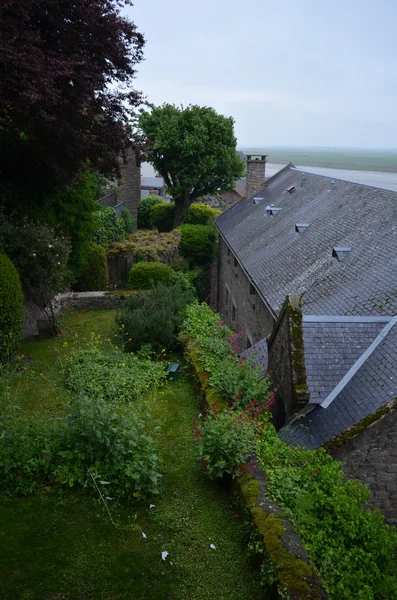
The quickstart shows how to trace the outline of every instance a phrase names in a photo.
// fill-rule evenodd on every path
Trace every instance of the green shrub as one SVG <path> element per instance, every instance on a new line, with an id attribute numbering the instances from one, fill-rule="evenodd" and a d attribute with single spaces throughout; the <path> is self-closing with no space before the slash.
<path id="1" fill-rule="evenodd" d="M 130 212 L 127 208 L 123 208 L 120 218 L 117 220 L 119 228 L 123 234 L 123 240 L 129 235 L 133 233 L 134 229 L 134 218 Z"/>
<path id="2" fill-rule="evenodd" d="M 198 203 L 193 203 L 189 208 L 185 220 L 185 224 L 204 225 L 213 225 L 215 219 L 221 212 L 207 205 Z"/>
<path id="3" fill-rule="evenodd" d="M 388 527 L 379 511 L 370 511 L 365 508 L 371 495 L 367 487 L 355 480 L 345 481 L 341 463 L 334 460 L 324 449 L 310 450 L 288 446 L 278 437 L 273 425 L 267 424 L 258 447 L 258 456 L 266 472 L 269 489 L 294 523 L 310 557 L 323 579 L 331 600 L 349 600 L 354 597 L 363 600 L 397 600 L 397 534 L 394 528 Z"/>
<path id="4" fill-rule="evenodd" d="M 193 434 L 196 439 L 198 453 L 202 466 L 209 478 L 213 479 L 227 475 L 237 476 L 249 457 L 256 451 L 257 435 L 253 423 L 241 413 L 235 412 L 229 409 L 218 413 L 210 412 L 202 422 L 195 422 Z"/>
<path id="5" fill-rule="evenodd" d="M 164 366 L 160 363 L 154 362 L 149 359 L 143 360 L 134 355 L 125 353 L 121 350 L 115 349 L 105 352 L 95 346 L 90 348 L 77 350 L 72 353 L 66 372 L 66 385 L 74 393 L 94 398 L 102 398 L 109 402 L 128 402 L 142 395 L 151 389 L 158 387 L 165 379 Z"/>
<path id="6" fill-rule="evenodd" d="M 98 244 L 93 244 L 89 256 L 88 262 L 82 274 L 79 278 L 74 287 L 75 291 L 100 291 L 106 289 L 108 278 L 108 274 L 106 254 L 105 248 Z"/>
<path id="7" fill-rule="evenodd" d="M 159 262 L 166 256 L 174 258 L 178 256 L 178 248 L 180 240 L 180 231 L 176 229 L 170 232 L 164 233 L 160 233 L 155 230 L 140 230 L 127 237 L 129 238 L 121 242 L 113 243 L 108 250 L 110 256 L 120 255 L 119 254 L 132 256 L 135 263 L 143 260 Z"/>
<path id="8" fill-rule="evenodd" d="M 180 252 L 182 256 L 188 259 L 191 265 L 196 266 L 205 267 L 211 264 L 215 258 L 217 249 L 217 235 L 216 231 L 213 227 L 204 225 L 183 225 L 180 227 L 181 233 Z"/>
<path id="9" fill-rule="evenodd" d="M 97 496 L 96 485 L 105 492 L 125 496 L 158 493 L 161 475 L 158 470 L 158 461 L 153 440 L 146 435 L 144 423 L 132 417 L 130 411 L 121 412 L 101 398 L 84 398 L 75 399 L 63 416 L 49 422 L 36 418 L 16 418 L 10 413 L 0 413 L 0 488 L 9 493 L 28 494 L 35 490 L 40 483 L 55 482 L 69 486 L 80 485 L 91 488 Z"/>
<path id="10" fill-rule="evenodd" d="M 116 320 L 121 329 L 125 343 L 125 350 L 130 351 L 137 351 L 144 345 L 149 344 L 159 351 L 165 348 L 171 350 L 175 349 L 178 343 L 177 338 L 178 330 L 183 322 L 186 306 L 194 300 L 194 292 L 190 289 L 186 289 L 178 282 L 167 286 L 160 284 L 148 292 L 142 292 L 126 299 L 121 310 L 117 316 Z"/>
<path id="11" fill-rule="evenodd" d="M 181 339 L 185 341 L 192 340 L 205 370 L 208 374 L 210 384 L 223 394 L 224 398 L 237 409 L 246 409 L 252 402 L 257 401 L 262 406 L 270 408 L 274 400 L 274 396 L 270 380 L 263 376 L 263 365 L 255 364 L 252 359 L 239 358 L 239 334 L 233 333 L 223 322 L 218 314 L 214 313 L 206 303 L 196 304 L 187 307 L 185 320 L 181 329 Z"/>
<path id="12" fill-rule="evenodd" d="M 149 195 L 142 198 L 138 206 L 137 215 L 137 223 L 138 229 L 152 229 L 153 227 L 151 219 L 151 211 L 154 206 L 161 203 L 164 203 L 163 199 L 157 195 Z"/>
<path id="13" fill-rule="evenodd" d="M 159 232 L 168 232 L 172 230 L 175 210 L 175 203 L 170 203 L 162 202 L 153 206 L 150 213 L 151 217 L 151 222 L 153 227 L 158 229 Z"/>
<path id="14" fill-rule="evenodd" d="M 115 209 L 112 207 L 99 207 L 94 213 L 95 231 L 93 237 L 93 242 L 107 247 L 110 243 L 124 240 L 133 230 L 133 217 L 127 209 L 123 208 L 121 217 L 117 219 Z"/>
<path id="15" fill-rule="evenodd" d="M 24 313 L 24 299 L 18 272 L 14 265 L 6 255 L 0 253 L 0 362 L 8 361 L 14 355 L 21 338 Z"/>
<path id="16" fill-rule="evenodd" d="M 164 264 L 155 262 L 140 262 L 134 265 L 133 265 L 129 273 L 128 280 L 130 285 L 133 290 L 147 290 L 159 283 L 166 285 L 169 283 L 172 271 L 170 267 Z"/>

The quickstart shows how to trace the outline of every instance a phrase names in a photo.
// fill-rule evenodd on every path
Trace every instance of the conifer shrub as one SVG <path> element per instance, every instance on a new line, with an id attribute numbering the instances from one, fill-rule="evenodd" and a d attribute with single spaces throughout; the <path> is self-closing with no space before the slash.
<path id="1" fill-rule="evenodd" d="M 169 283 L 172 271 L 170 267 L 164 264 L 156 262 L 140 262 L 134 265 L 133 265 L 129 273 L 128 281 L 133 290 L 147 290 L 153 288 L 158 282 L 166 285 Z"/>
<path id="2" fill-rule="evenodd" d="M 151 219 L 151 211 L 154 206 L 163 203 L 163 199 L 157 195 L 149 195 L 142 198 L 138 206 L 137 215 L 137 223 L 138 229 L 152 229 L 153 227 Z"/>
<path id="3" fill-rule="evenodd" d="M 188 259 L 191 266 L 196 266 L 205 267 L 211 264 L 216 257 L 217 247 L 217 234 L 214 227 L 206 225 L 193 225 L 188 224 L 180 226 L 181 234 L 181 240 L 179 248 L 182 256 Z"/>
<path id="4" fill-rule="evenodd" d="M 108 274 L 106 254 L 105 248 L 98 244 L 93 244 L 90 251 L 87 264 L 82 274 L 79 278 L 74 287 L 75 291 L 100 291 L 106 289 L 108 278 Z"/>
<path id="5" fill-rule="evenodd" d="M 172 350 L 176 348 L 178 344 L 177 336 L 185 316 L 186 307 L 194 301 L 194 293 L 192 289 L 183 286 L 180 281 L 167 285 L 159 283 L 151 290 L 134 295 L 126 299 L 121 310 L 116 318 L 125 342 L 125 351 L 132 352 L 138 350 L 143 346 L 149 344 L 157 351 L 164 349 Z"/>
<path id="6" fill-rule="evenodd" d="M 207 205 L 199 203 L 193 203 L 190 207 L 187 213 L 185 220 L 185 224 L 204 225 L 212 225 L 215 219 L 221 212 Z"/>
<path id="7" fill-rule="evenodd" d="M 150 213 L 151 217 L 151 222 L 153 227 L 158 229 L 159 232 L 166 232 L 171 231 L 173 224 L 175 209 L 175 203 L 170 203 L 162 202 L 153 206 Z"/>
<path id="8" fill-rule="evenodd" d="M 21 337 L 23 323 L 24 309 L 24 301 L 22 289 L 18 273 L 14 265 L 8 257 L 4 254 L 0 254 L 0 362 L 8 361 L 14 355 Z"/>

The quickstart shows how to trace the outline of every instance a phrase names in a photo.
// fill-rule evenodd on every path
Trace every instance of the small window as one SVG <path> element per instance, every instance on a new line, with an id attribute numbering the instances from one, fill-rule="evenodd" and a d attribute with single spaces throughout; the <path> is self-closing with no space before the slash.
<path id="1" fill-rule="evenodd" d="M 236 319 L 236 308 L 234 304 L 232 306 L 232 321 L 235 321 Z"/>
<path id="2" fill-rule="evenodd" d="M 227 254 L 229 257 L 230 253 L 230 249 L 228 246 L 227 250 Z"/>
<path id="3" fill-rule="evenodd" d="M 252 347 L 252 344 L 250 339 L 247 335 L 247 341 L 246 348 L 248 349 Z"/>
<path id="4" fill-rule="evenodd" d="M 237 259 L 235 257 L 234 259 L 234 267 L 237 267 L 238 263 Z"/>
<path id="5" fill-rule="evenodd" d="M 228 307 L 229 299 L 229 291 L 226 287 L 225 300 L 226 308 Z"/>
<path id="6" fill-rule="evenodd" d="M 251 283 L 250 285 L 249 294 L 252 295 L 254 295 L 256 291 L 254 286 Z"/>

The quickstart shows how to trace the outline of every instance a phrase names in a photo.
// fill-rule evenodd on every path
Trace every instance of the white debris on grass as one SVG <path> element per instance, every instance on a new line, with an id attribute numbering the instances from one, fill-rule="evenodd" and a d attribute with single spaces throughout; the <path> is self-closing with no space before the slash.
<path id="1" fill-rule="evenodd" d="M 142 537 L 142 538 L 147 539 L 147 535 L 143 532 L 141 533 Z"/>
<path id="2" fill-rule="evenodd" d="M 210 544 L 210 548 L 213 550 L 216 550 L 216 546 L 214 544 Z"/>
<path id="3" fill-rule="evenodd" d="M 167 551 L 163 551 L 164 552 L 161 552 L 162 559 L 164 562 L 169 554 Z"/>
<path id="4" fill-rule="evenodd" d="M 155 507 L 155 505 L 154 504 L 150 504 L 149 507 L 149 509 L 151 509 Z"/>

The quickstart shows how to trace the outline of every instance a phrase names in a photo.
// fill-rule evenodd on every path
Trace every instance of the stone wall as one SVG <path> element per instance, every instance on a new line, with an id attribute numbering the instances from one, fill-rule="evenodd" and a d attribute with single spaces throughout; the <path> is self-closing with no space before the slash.
<path id="1" fill-rule="evenodd" d="M 337 449 L 329 450 L 334 458 L 342 462 L 346 478 L 358 479 L 369 487 L 372 493 L 370 508 L 379 508 L 390 525 L 397 526 L 397 408 L 393 408 L 378 420 Z"/>
<path id="2" fill-rule="evenodd" d="M 243 331 L 244 335 L 243 340 L 244 349 L 252 345 L 272 332 L 275 321 L 274 317 L 250 282 L 248 278 L 224 240 L 220 238 L 219 246 L 218 295 L 218 309 L 227 325 L 235 331 Z"/>
<path id="3" fill-rule="evenodd" d="M 277 403 L 283 402 L 286 419 L 306 405 L 309 399 L 309 392 L 306 379 L 306 371 L 304 357 L 302 318 L 300 299 L 299 295 L 291 295 L 286 298 L 273 332 L 268 342 L 269 360 L 269 367 L 273 381 L 277 389 Z"/>
<path id="4" fill-rule="evenodd" d="M 135 155 L 131 149 L 127 155 L 127 161 L 121 167 L 122 182 L 117 191 L 117 202 L 119 203 L 124 202 L 125 206 L 130 212 L 133 215 L 135 224 L 137 223 L 137 210 L 141 197 L 141 179 L 140 166 L 137 165 Z"/>

